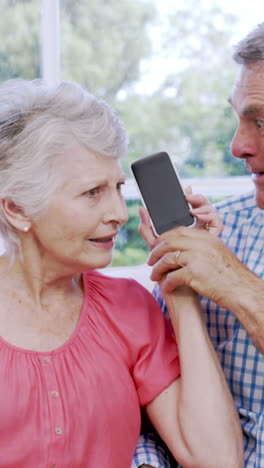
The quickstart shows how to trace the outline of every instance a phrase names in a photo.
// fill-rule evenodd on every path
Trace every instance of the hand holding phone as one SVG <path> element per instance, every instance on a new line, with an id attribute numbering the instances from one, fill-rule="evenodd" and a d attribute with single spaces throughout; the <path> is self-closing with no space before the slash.
<path id="1" fill-rule="evenodd" d="M 138 187 L 144 204 L 149 212 L 155 233 L 159 235 L 169 230 L 181 225 L 186 226 L 193 226 L 196 220 L 190 212 L 190 207 L 186 199 L 178 176 L 170 158 L 167 152 L 160 152 L 142 158 L 135 161 L 131 165 L 131 169 Z"/>

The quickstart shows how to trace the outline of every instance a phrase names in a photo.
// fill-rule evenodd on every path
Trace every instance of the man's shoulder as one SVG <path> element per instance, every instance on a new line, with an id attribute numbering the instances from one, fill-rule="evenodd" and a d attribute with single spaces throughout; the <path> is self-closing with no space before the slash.
<path id="1" fill-rule="evenodd" d="M 264 211 L 262 210 L 256 205 L 255 192 L 253 191 L 239 196 L 231 197 L 226 200 L 215 205 L 221 216 L 224 224 L 224 229 L 221 234 L 221 238 L 230 245 L 230 238 L 232 243 L 236 242 L 236 238 L 242 236 L 246 240 L 250 231 L 252 235 L 256 236 L 256 232 L 259 238 L 260 236 L 260 232 L 264 234 Z"/>
<path id="2" fill-rule="evenodd" d="M 215 206 L 219 212 L 223 215 L 228 214 L 234 215 L 245 218 L 249 218 L 261 211 L 256 204 L 255 196 L 255 192 L 251 190 L 251 192 L 237 196 L 231 197 L 223 201 L 216 203 Z"/>

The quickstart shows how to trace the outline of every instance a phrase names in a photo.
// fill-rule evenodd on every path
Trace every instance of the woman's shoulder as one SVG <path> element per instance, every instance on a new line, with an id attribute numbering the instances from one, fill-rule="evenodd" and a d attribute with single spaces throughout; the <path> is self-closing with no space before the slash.
<path id="1" fill-rule="evenodd" d="M 99 304 L 105 310 L 107 315 L 114 315 L 116 319 L 119 316 L 130 316 L 137 317 L 139 321 L 148 321 L 151 315 L 152 316 L 160 313 L 160 308 L 157 302 L 149 291 L 142 285 L 132 278 L 115 277 L 109 276 L 107 274 L 96 271 L 86 272 L 83 276 L 85 292 L 87 303 Z"/>
<path id="2" fill-rule="evenodd" d="M 89 272 L 84 273 L 83 278 L 84 284 L 93 288 L 102 288 L 106 292 L 113 294 L 118 293 L 119 296 L 133 293 L 139 296 L 148 297 L 152 297 L 149 291 L 133 278 L 121 277 L 114 277 L 98 271 L 94 270 Z"/>

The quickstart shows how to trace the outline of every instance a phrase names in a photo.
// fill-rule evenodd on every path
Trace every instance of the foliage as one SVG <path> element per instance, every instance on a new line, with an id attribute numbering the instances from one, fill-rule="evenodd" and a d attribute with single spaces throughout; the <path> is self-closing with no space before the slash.
<path id="1" fill-rule="evenodd" d="M 123 227 L 120 232 L 117 240 L 112 264 L 113 266 L 128 265 L 134 265 L 138 264 L 145 263 L 148 253 L 148 248 L 144 240 L 140 237 L 138 230 L 139 220 L 138 209 L 140 205 L 141 207 L 141 202 L 137 200 L 138 201 L 128 201 L 127 204 L 129 219 L 127 223 Z"/>
<path id="2" fill-rule="evenodd" d="M 0 81 L 4 81 L 11 78 L 20 77 L 27 79 L 32 79 L 40 76 L 40 33 L 41 29 L 40 8 L 40 3 L 33 0 L 0 0 L 0 12 L 1 16 L 0 29 L 1 42 L 0 49 Z"/>
<path id="3" fill-rule="evenodd" d="M 172 5 L 167 15 L 159 16 L 152 0 L 119 1 L 89 0 L 61 0 L 61 54 L 62 78 L 79 82 L 98 96 L 107 100 L 113 105 L 126 124 L 130 138 L 128 159 L 123 165 L 129 175 L 129 163 L 132 159 L 164 149 L 170 153 L 183 176 L 238 175 L 246 173 L 244 166 L 230 155 L 229 144 L 236 126 L 235 117 L 227 106 L 226 100 L 231 90 L 235 69 L 230 57 L 231 47 L 231 33 L 236 22 L 234 15 L 225 14 L 220 7 L 210 6 L 201 0 L 197 9 L 196 0 L 186 0 L 183 6 Z M 40 33 L 41 27 L 40 0 L 0 0 L 1 21 L 0 32 L 3 39 L 0 49 L 0 81 L 17 76 L 33 78 L 40 76 Z M 162 58 L 165 66 L 159 70 L 158 85 L 151 93 L 147 87 L 139 92 L 137 87 L 142 71 L 147 71 L 149 62 Z M 156 51 L 156 43 L 160 44 Z"/>
<path id="4" fill-rule="evenodd" d="M 150 96 L 147 91 L 145 95 L 129 96 L 127 101 L 117 105 L 130 131 L 130 160 L 142 155 L 165 149 L 171 154 L 182 175 L 187 177 L 198 176 L 242 175 L 246 173 L 245 167 L 230 155 L 229 145 L 236 126 L 235 115 L 227 105 L 227 98 L 230 94 L 236 69 L 231 60 L 231 32 L 236 20 L 233 15 L 227 15 L 218 7 L 207 8 L 201 1 L 197 10 L 195 0 L 185 1 L 185 7 L 170 9 L 165 29 L 162 30 L 161 37 L 162 46 L 160 52 L 165 62 L 172 56 L 175 64 L 164 77 L 158 89 Z"/>
<path id="5" fill-rule="evenodd" d="M 62 14 L 61 18 L 62 30 L 62 62 L 63 78 L 76 81 L 86 87 L 92 92 L 112 103 L 121 91 L 128 89 L 139 77 L 139 67 L 142 59 L 149 56 L 151 52 L 151 43 L 146 30 L 148 23 L 152 21 L 155 14 L 153 3 L 149 1 L 144 2 L 138 1 L 122 0 L 122 3 L 115 0 L 102 1 L 94 0 L 79 0 L 74 2 L 70 0 L 61 1 Z"/>
<path id="6" fill-rule="evenodd" d="M 146 262 L 147 256 L 147 255 L 146 251 L 137 247 L 131 247 L 127 246 L 125 250 L 121 252 L 117 249 L 114 251 L 113 260 L 111 266 L 128 266 L 144 264 Z"/>

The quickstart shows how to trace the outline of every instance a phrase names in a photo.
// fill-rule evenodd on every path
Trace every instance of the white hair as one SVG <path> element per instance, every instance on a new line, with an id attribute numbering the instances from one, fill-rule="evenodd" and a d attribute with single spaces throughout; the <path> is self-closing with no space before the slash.
<path id="1" fill-rule="evenodd" d="M 248 34 L 241 40 L 238 43 L 234 48 L 233 58 L 238 64 L 247 65 L 252 63 L 264 61 L 264 23 L 260 23 Z"/>
<path id="2" fill-rule="evenodd" d="M 20 79 L 12 79 L 0 85 L 0 199 L 8 198 L 23 210 L 25 214 L 36 220 L 47 208 L 51 198 L 61 181 L 60 176 L 60 167 L 65 150 L 74 140 L 83 145 L 89 150 L 100 155 L 119 158 L 127 152 L 127 135 L 123 125 L 114 112 L 105 102 L 97 99 L 77 84 L 63 81 L 57 86 L 47 86 L 40 80 L 27 81 Z M 0 209 L 0 235 L 3 239 L 5 245 L 6 253 L 13 257 L 20 251 L 20 242 L 16 231 L 6 219 L 1 206 Z"/>

